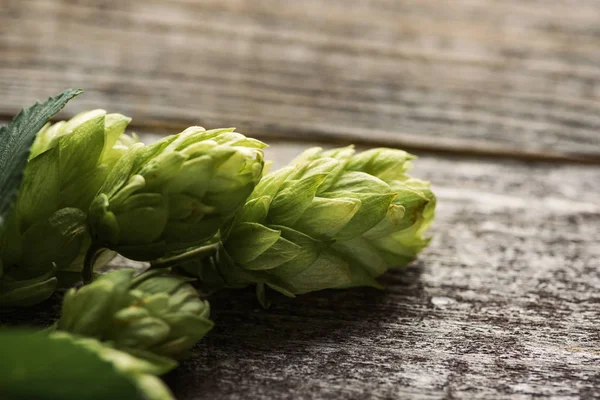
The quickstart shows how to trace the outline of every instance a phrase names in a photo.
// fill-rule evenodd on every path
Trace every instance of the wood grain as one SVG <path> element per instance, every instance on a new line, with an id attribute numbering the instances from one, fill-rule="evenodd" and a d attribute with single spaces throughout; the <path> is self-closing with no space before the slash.
<path id="1" fill-rule="evenodd" d="M 431 181 L 440 201 L 431 246 L 408 269 L 391 271 L 382 278 L 387 290 L 360 289 L 318 292 L 289 299 L 274 295 L 274 305 L 268 310 L 260 309 L 251 290 L 225 291 L 210 296 L 216 328 L 197 346 L 195 356 L 165 378 L 179 399 L 390 399 L 394 398 L 447 399 L 535 398 L 588 399 L 600 397 L 600 308 L 600 244 L 600 167 L 432 156 L 423 153 L 415 164 L 414 175 Z M 48 323 L 57 311 L 58 296 L 39 311 L 31 310 L 12 315 L 12 323 Z M 276 142 L 266 151 L 279 167 L 305 148 L 305 143 Z"/>
<path id="2" fill-rule="evenodd" d="M 172 1 L 2 0 L 0 14 L 0 119 L 10 116 L 23 106 L 69 87 L 85 87 L 87 92 L 70 105 L 63 117 L 94 106 L 134 116 L 133 128 L 142 132 L 175 133 L 188 125 L 229 126 L 270 141 L 267 156 L 280 167 L 314 141 L 398 146 L 418 151 L 415 175 L 431 181 L 440 201 L 431 246 L 408 269 L 392 271 L 381 278 L 387 290 L 358 289 L 312 293 L 293 300 L 274 295 L 275 303 L 268 311 L 260 309 L 251 290 L 223 291 L 210 296 L 216 328 L 197 347 L 195 356 L 165 378 L 179 399 L 389 399 L 394 398 L 455 399 L 533 398 L 590 399 L 600 397 L 600 240 L 600 167 L 557 163 L 572 160 L 600 163 L 600 4 L 594 0 L 463 0 L 452 2 L 429 0 L 306 0 L 301 2 L 266 0 L 176 0 Z M 58 315 L 60 294 L 38 308 L 2 316 L 2 323 L 47 325 Z M 514 161 L 509 157 L 554 160 L 550 163 Z M 463 155 L 458 157 L 429 154 L 426 149 Z M 468 157 L 464 154 L 494 155 L 496 159 Z M 144 133 L 145 141 L 159 137 Z"/>
<path id="3" fill-rule="evenodd" d="M 598 25 L 600 6 L 594 0 L 541 2 L 533 0 L 464 0 L 456 2 L 393 0 L 302 1 L 248 0 L 173 1 L 168 3 L 156 0 L 111 1 L 71 0 L 3 0 L 0 15 L 0 115 L 12 115 L 19 107 L 68 87 L 85 87 L 88 92 L 69 108 L 69 113 L 96 106 L 130 114 L 139 128 L 200 124 L 207 127 L 234 126 L 257 136 L 377 143 L 412 148 L 485 153 L 539 155 L 548 159 L 565 156 L 600 160 L 600 32 Z"/>

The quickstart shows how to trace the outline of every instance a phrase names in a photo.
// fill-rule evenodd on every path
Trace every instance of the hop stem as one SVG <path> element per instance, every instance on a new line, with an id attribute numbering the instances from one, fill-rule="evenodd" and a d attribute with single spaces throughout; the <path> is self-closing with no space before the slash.
<path id="1" fill-rule="evenodd" d="M 195 260 L 209 257 L 215 255 L 222 243 L 218 242 L 213 244 L 197 247 L 179 254 L 169 257 L 161 258 L 151 262 L 151 268 L 161 268 L 170 267 L 181 263 L 186 261 L 195 259 Z"/>
<path id="2" fill-rule="evenodd" d="M 82 271 L 82 279 L 84 284 L 90 284 L 93 280 L 93 271 L 95 262 L 100 253 L 105 250 L 102 246 L 98 246 L 97 244 L 93 243 L 87 251 L 84 259 L 84 263 Z"/>

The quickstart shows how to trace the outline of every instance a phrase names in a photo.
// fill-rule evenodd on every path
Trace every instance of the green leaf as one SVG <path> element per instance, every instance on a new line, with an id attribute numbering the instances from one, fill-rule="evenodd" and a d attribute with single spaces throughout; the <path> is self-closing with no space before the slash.
<path id="1" fill-rule="evenodd" d="M 166 373 L 176 367 L 177 363 L 164 357 L 157 357 L 142 351 L 134 351 L 132 355 L 119 350 L 111 348 L 100 342 L 92 339 L 79 339 L 75 338 L 76 343 L 81 345 L 95 353 L 102 359 L 112 363 L 119 373 L 128 378 L 134 383 L 138 390 L 138 398 L 145 400 L 175 400 L 172 394 L 165 384 L 158 378 L 153 375 Z M 60 332 L 52 334 L 53 337 L 60 338 L 64 337 L 69 338 L 69 334 Z"/>
<path id="2" fill-rule="evenodd" d="M 111 361 L 116 360 L 116 357 L 110 357 L 119 352 L 122 355 L 124 351 L 125 353 L 131 356 L 124 360 L 122 356 L 119 358 L 123 359 L 118 363 L 114 361 L 117 366 L 124 368 L 123 361 L 126 361 L 130 364 L 129 368 L 137 371 L 159 376 L 165 374 L 174 369 L 179 365 L 178 362 L 170 358 L 158 355 L 154 353 L 138 349 L 126 348 L 122 352 L 115 350 L 111 351 L 107 357 L 106 353 L 103 358 L 111 360 Z"/>
<path id="3" fill-rule="evenodd" d="M 21 110 L 10 123 L 0 128 L 0 226 L 12 206 L 19 189 L 29 154 L 30 148 L 34 141 L 37 133 L 41 130 L 51 117 L 64 107 L 69 100 L 81 93 L 82 89 L 70 89 L 57 96 L 52 97 L 43 103 L 37 103 L 29 108 Z"/>
<path id="4" fill-rule="evenodd" d="M 130 377 L 116 368 L 113 363 L 103 359 L 95 352 L 77 343 L 68 336 L 54 337 L 39 333 L 32 333 L 28 331 L 2 329 L 0 335 L 0 398 L 7 400 L 26 399 L 55 400 L 136 399 L 140 398 L 138 390 Z"/>

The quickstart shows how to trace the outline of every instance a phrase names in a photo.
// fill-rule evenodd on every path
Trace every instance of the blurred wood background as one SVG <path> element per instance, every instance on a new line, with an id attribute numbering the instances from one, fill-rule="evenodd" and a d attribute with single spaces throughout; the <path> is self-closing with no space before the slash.
<path id="1" fill-rule="evenodd" d="M 161 1 L 156 0 L 106 1 L 2 0 L 0 15 L 1 92 L 0 115 L 11 116 L 23 105 L 70 87 L 82 87 L 88 92 L 69 108 L 70 112 L 93 107 L 116 110 L 134 117 L 135 126 L 172 131 L 193 123 L 209 127 L 234 126 L 256 136 L 378 143 L 408 148 L 521 155 L 600 158 L 600 24 L 600 8 L 596 0 L 560 1 L 511 0 L 415 1 L 382 0 L 292 1 L 259 0 Z"/>
<path id="2" fill-rule="evenodd" d="M 398 146 L 419 154 L 414 175 L 431 180 L 440 202 L 431 245 L 409 269 L 389 272 L 382 280 L 388 290 L 359 289 L 319 292 L 293 299 L 278 298 L 271 310 L 259 310 L 251 291 L 223 292 L 212 299 L 216 328 L 198 347 L 196 356 L 166 378 L 179 399 L 364 398 L 600 398 L 600 167 L 600 2 L 593 0 L 458 0 L 312 0 L 102 1 L 0 0 L 0 119 L 7 120 L 23 106 L 73 86 L 87 89 L 61 116 L 96 107 L 133 116 L 132 128 L 149 140 L 194 124 L 211 128 L 229 125 L 274 144 L 267 154 L 281 166 L 309 145 L 356 144 Z M 58 299 L 43 308 L 42 325 L 56 316 Z M 32 314 L 17 313 L 12 322 L 28 322 Z"/>

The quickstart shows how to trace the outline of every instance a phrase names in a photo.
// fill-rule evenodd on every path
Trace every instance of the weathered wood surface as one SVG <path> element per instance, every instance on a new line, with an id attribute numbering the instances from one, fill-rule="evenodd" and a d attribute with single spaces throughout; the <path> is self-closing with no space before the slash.
<path id="1" fill-rule="evenodd" d="M 597 1 L 467 0 L 457 2 L 393 0 L 309 1 L 242 0 L 178 1 L 2 0 L 0 12 L 0 116 L 12 115 L 23 105 L 70 87 L 84 87 L 88 93 L 68 108 L 71 112 L 96 106 L 129 114 L 140 127 L 180 127 L 194 122 L 207 126 L 236 126 L 261 137 L 290 137 L 353 142 L 385 143 L 409 148 L 484 152 L 488 154 L 514 153 L 532 157 L 559 158 L 561 154 L 600 160 L 600 6 Z"/>
<path id="2" fill-rule="evenodd" d="M 597 1 L 465 0 L 458 2 L 391 0 L 324 1 L 225 0 L 189 1 L 1 0 L 0 11 L 0 120 L 13 115 L 20 107 L 69 87 L 85 87 L 87 93 L 69 105 L 63 117 L 94 106 L 134 116 L 133 129 L 173 134 L 188 125 L 231 126 L 273 142 L 267 154 L 281 166 L 313 141 L 396 145 L 421 152 L 414 174 L 431 181 L 440 201 L 432 244 L 410 268 L 391 272 L 382 278 L 387 290 L 359 289 L 313 293 L 293 300 L 278 296 L 272 309 L 260 310 L 251 290 L 219 292 L 211 297 L 216 328 L 197 348 L 197 354 L 166 378 L 178 399 L 477 398 L 600 398 L 600 167 L 562 164 L 556 160 L 582 159 L 600 164 L 600 5 Z M 1 317 L 11 323 L 49 324 L 57 314 L 60 295 L 38 308 Z M 464 153 L 555 160 L 544 163 L 465 157 Z M 463 157 L 437 156 L 424 150 L 462 153 Z"/>
<path id="3" fill-rule="evenodd" d="M 358 289 L 320 292 L 289 299 L 275 295 L 275 304 L 268 310 L 260 309 L 251 290 L 221 292 L 210 297 L 216 327 L 196 349 L 197 355 L 165 378 L 179 399 L 309 399 L 366 398 L 483 399 L 502 398 L 529 399 L 537 396 L 566 399 L 591 399 L 600 397 L 600 185 L 600 167 L 456 158 L 423 155 L 416 163 L 415 175 L 432 181 L 439 198 L 438 216 L 432 232 L 436 235 L 430 246 L 409 269 L 392 271 L 382 278 L 387 290 Z M 305 144 L 274 143 L 267 153 L 280 166 L 302 150 Z M 47 323 L 56 312 L 57 303 L 46 305 L 38 321 Z M 33 315 L 31 311 L 13 316 L 14 322 L 28 322 Z"/>

